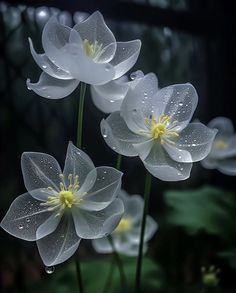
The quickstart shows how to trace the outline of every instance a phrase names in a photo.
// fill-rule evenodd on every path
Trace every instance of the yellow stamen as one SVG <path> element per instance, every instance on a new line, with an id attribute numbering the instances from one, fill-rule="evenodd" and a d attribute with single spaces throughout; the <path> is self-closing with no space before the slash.
<path id="1" fill-rule="evenodd" d="M 99 55 L 100 57 L 103 51 L 102 48 L 103 44 L 101 44 L 99 45 L 98 41 L 94 41 L 96 42 L 90 44 L 88 40 L 86 38 L 83 42 L 83 48 L 85 52 L 85 53 L 89 58 L 94 59 L 99 57 Z"/>
<path id="2" fill-rule="evenodd" d="M 224 141 L 222 139 L 218 139 L 214 141 L 213 146 L 214 149 L 219 150 L 227 149 L 229 146 L 229 144 L 228 144 Z"/>
<path id="3" fill-rule="evenodd" d="M 128 232 L 132 227 L 132 220 L 129 218 L 125 218 L 121 219 L 121 220 L 119 224 L 115 230 L 115 232 L 120 233 Z"/>

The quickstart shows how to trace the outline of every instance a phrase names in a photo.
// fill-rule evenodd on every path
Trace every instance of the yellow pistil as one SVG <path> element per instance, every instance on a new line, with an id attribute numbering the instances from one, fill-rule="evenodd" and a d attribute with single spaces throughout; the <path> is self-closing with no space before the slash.
<path id="1" fill-rule="evenodd" d="M 221 139 L 216 139 L 218 140 L 215 140 L 213 144 L 213 148 L 217 150 L 223 150 L 228 148 L 229 146 L 226 142 Z"/>
<path id="2" fill-rule="evenodd" d="M 119 224 L 115 230 L 115 232 L 120 233 L 128 232 L 131 228 L 132 226 L 132 222 L 130 218 L 125 218 L 121 219 L 121 220 Z"/>
<path id="3" fill-rule="evenodd" d="M 70 209 L 76 204 L 78 204 L 82 202 L 85 195 L 87 195 L 87 191 L 83 193 L 81 198 L 78 199 L 77 195 L 76 194 L 80 187 L 79 182 L 79 176 L 70 174 L 68 175 L 69 184 L 68 188 L 66 187 L 63 174 L 59 174 L 60 180 L 61 178 L 60 187 L 60 192 L 56 192 L 51 186 L 47 188 L 48 192 L 52 194 L 51 196 L 48 196 L 47 201 L 43 203 L 40 204 L 43 206 L 48 206 L 48 211 L 53 211 L 59 207 L 59 211 L 56 215 L 56 217 L 60 217 L 62 214 L 66 209 Z"/>
<path id="4" fill-rule="evenodd" d="M 159 121 L 153 116 L 150 118 L 144 118 L 144 122 L 147 126 L 149 129 L 149 131 L 140 130 L 140 133 L 145 135 L 156 140 L 159 139 L 161 144 L 163 144 L 165 140 L 166 141 L 171 144 L 175 144 L 174 142 L 169 139 L 169 138 L 173 137 L 177 137 L 180 135 L 175 131 L 173 131 L 169 130 L 170 126 L 173 127 L 179 122 L 175 121 L 171 123 L 170 121 L 170 117 L 164 114 L 160 115 Z"/>
<path id="5" fill-rule="evenodd" d="M 87 56 L 92 59 L 96 59 L 99 58 L 99 55 L 100 57 L 103 51 L 102 48 L 103 44 L 99 44 L 98 41 L 93 42 L 95 43 L 90 44 L 88 40 L 86 38 L 83 42 L 83 48 Z"/>

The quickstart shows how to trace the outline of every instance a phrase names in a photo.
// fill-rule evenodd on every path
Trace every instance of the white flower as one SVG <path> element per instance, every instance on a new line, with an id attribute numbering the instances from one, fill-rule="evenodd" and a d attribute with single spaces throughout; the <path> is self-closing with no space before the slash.
<path id="1" fill-rule="evenodd" d="M 81 238 L 88 239 L 93 239 L 103 237 L 113 231 L 118 224 L 124 211 L 123 202 L 119 199 L 115 199 L 120 189 L 122 173 L 111 167 L 101 167 L 95 168 L 90 158 L 82 151 L 78 149 L 71 143 L 69 143 L 63 173 L 58 163 L 52 156 L 41 153 L 23 153 L 21 163 L 25 186 L 28 192 L 15 199 L 6 215 L 1 223 L 1 227 L 13 236 L 30 241 L 36 241 L 40 255 L 45 265 L 50 266 L 62 263 L 72 256 L 77 249 L 79 245 Z"/>
<path id="2" fill-rule="evenodd" d="M 42 43 L 45 54 L 36 54 L 32 42 L 29 38 L 31 54 L 43 71 L 38 82 L 32 84 L 28 78 L 27 82 L 28 88 L 33 90 L 40 96 L 53 99 L 60 99 L 72 93 L 78 85 L 80 81 L 88 84 L 97 85 L 104 84 L 125 74 L 135 63 L 138 57 L 141 46 L 140 40 L 135 40 L 127 42 L 117 42 L 113 34 L 105 23 L 103 17 L 99 12 L 95 12 L 83 22 L 78 23 L 72 28 L 60 24 L 57 20 L 56 16 L 51 17 L 45 26 L 42 35 Z"/>
<path id="3" fill-rule="evenodd" d="M 130 88 L 126 96 L 123 101 L 120 112 L 115 112 L 109 115 L 109 117 L 101 122 L 101 132 L 107 144 L 116 152 L 126 156 L 139 156 L 147 169 L 153 176 L 165 181 L 174 181 L 183 180 L 189 177 L 192 166 L 192 162 L 199 161 L 206 157 L 210 151 L 212 143 L 216 134 L 216 130 L 211 129 L 200 123 L 189 123 L 197 105 L 198 97 L 195 88 L 190 84 L 180 84 L 174 85 L 158 90 L 156 76 L 151 73 L 141 78 L 134 89 Z"/>
<path id="4" fill-rule="evenodd" d="M 234 176 L 236 175 L 236 135 L 234 132 L 234 128 L 231 120 L 227 118 L 223 117 L 218 117 L 210 121 L 207 127 L 218 129 L 218 132 L 213 143 L 212 148 L 208 156 L 201 162 L 204 167 L 208 169 L 216 169 L 224 174 Z"/>
<path id="5" fill-rule="evenodd" d="M 138 255 L 140 235 L 141 226 L 144 203 L 143 198 L 139 195 L 135 195 L 129 196 L 125 191 L 121 190 L 119 194 L 119 198 L 121 198 L 124 204 L 125 211 L 121 220 L 119 224 L 112 234 L 111 234 L 114 246 L 117 252 L 130 256 L 134 256 Z M 147 249 L 147 242 L 152 238 L 155 233 L 157 229 L 157 223 L 149 216 L 147 216 L 144 237 L 144 253 Z M 112 248 L 108 239 L 105 236 L 104 238 L 98 239 L 93 240 L 92 243 L 95 250 L 99 253 L 112 253 Z"/>
<path id="6" fill-rule="evenodd" d="M 122 102 L 126 95 L 129 89 L 130 88 L 134 88 L 140 79 L 144 77 L 144 75 L 142 71 L 138 70 L 138 71 L 131 73 L 130 78 L 131 76 L 131 80 L 129 80 L 128 76 L 125 75 L 115 80 L 113 80 L 106 84 L 102 85 L 95 86 L 91 86 L 91 93 L 92 99 L 94 103 L 98 109 L 105 113 L 111 113 L 120 110 Z"/>

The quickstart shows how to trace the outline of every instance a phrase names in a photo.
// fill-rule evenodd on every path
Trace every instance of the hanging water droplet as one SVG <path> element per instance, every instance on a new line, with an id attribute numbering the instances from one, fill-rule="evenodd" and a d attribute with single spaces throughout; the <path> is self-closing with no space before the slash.
<path id="1" fill-rule="evenodd" d="M 135 80 L 137 76 L 136 73 L 137 72 L 134 72 L 130 74 L 130 78 L 131 80 Z"/>
<path id="2" fill-rule="evenodd" d="M 21 231 L 24 227 L 22 224 L 19 224 L 18 227 Z"/>
<path id="3" fill-rule="evenodd" d="M 46 265 L 45 270 L 47 274 L 51 274 L 55 271 L 55 267 L 53 266 L 47 266 Z"/>

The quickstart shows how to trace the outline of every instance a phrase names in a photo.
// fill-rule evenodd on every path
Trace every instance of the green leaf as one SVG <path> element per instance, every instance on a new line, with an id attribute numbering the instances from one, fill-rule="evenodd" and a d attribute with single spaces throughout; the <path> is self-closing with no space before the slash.
<path id="1" fill-rule="evenodd" d="M 233 194 L 211 187 L 207 186 L 196 190 L 180 191 L 172 191 L 166 192 L 165 197 L 167 204 L 171 209 L 167 220 L 172 224 L 182 226 L 191 234 L 197 233 L 200 230 L 205 230 L 205 232 L 227 238 L 230 233 L 235 229 L 235 225 L 232 221 L 232 215 L 235 214 L 235 202 Z"/>

